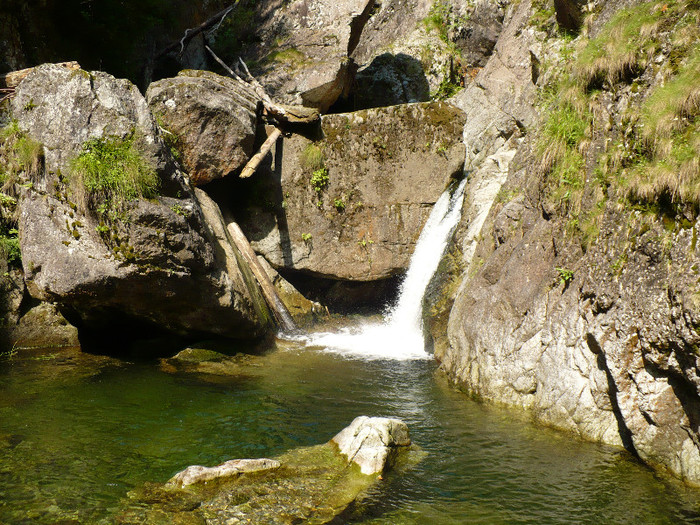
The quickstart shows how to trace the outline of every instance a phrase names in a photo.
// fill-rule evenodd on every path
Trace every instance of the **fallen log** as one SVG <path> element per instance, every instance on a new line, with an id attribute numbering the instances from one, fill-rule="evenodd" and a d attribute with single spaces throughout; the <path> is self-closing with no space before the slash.
<path id="1" fill-rule="evenodd" d="M 256 255 L 244 234 L 236 222 L 225 216 L 227 225 L 227 229 L 232 241 L 236 246 L 253 273 L 260 286 L 263 296 L 270 307 L 279 327 L 285 331 L 292 331 L 297 328 L 289 312 L 277 293 L 275 288 L 269 277 L 258 260 Z"/>
<path id="2" fill-rule="evenodd" d="M 279 128 L 275 128 L 262 145 L 260 149 L 248 162 L 244 167 L 240 174 L 240 178 L 247 178 L 253 175 L 262 160 L 283 132 Z"/>

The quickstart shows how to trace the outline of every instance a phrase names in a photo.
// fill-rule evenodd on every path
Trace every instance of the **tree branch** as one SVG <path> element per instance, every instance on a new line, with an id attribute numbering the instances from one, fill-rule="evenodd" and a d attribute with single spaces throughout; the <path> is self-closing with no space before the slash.
<path id="1" fill-rule="evenodd" d="M 233 4 L 211 17 L 195 28 L 188 28 L 185 32 L 184 36 L 178 41 L 171 44 L 156 54 L 156 59 L 175 50 L 180 47 L 179 55 L 182 54 L 187 43 L 195 36 L 212 26 L 218 23 L 220 24 L 227 15 L 235 8 L 239 1 L 240 0 L 236 0 Z"/>

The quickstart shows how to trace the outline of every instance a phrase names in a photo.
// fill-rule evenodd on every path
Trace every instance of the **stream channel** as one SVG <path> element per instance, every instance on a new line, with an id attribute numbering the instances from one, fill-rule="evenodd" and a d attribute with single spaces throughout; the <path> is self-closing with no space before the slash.
<path id="1" fill-rule="evenodd" d="M 463 183 L 450 195 L 446 193 L 436 204 L 420 238 L 396 305 L 381 319 L 344 318 L 311 333 L 278 339 L 256 356 L 231 343 L 222 350 L 236 358 L 195 364 L 171 360 L 129 361 L 70 351 L 28 351 L 0 358 L 0 524 L 118 523 L 129 491 L 148 482 L 163 482 L 192 464 L 212 466 L 234 458 L 272 457 L 293 448 L 326 442 L 359 415 L 397 417 L 407 422 L 414 443 L 426 453 L 419 463 L 389 473 L 370 490 L 347 522 L 369 524 L 663 524 L 700 523 L 700 491 L 646 467 L 623 450 L 588 442 L 536 425 L 522 412 L 480 404 L 450 386 L 424 348 L 421 327 L 421 300 L 461 210 Z"/>

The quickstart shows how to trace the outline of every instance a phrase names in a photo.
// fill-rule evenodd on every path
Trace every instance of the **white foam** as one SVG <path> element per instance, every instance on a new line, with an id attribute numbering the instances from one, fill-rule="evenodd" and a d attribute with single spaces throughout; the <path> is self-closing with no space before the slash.
<path id="1" fill-rule="evenodd" d="M 395 306 L 389 310 L 382 323 L 368 323 L 357 327 L 343 328 L 335 332 L 321 332 L 298 336 L 294 338 L 310 347 L 317 347 L 329 352 L 369 359 L 384 359 L 407 360 L 430 359 L 431 355 L 426 351 L 422 318 L 422 302 L 427 287 L 440 262 L 455 227 L 459 221 L 460 217 L 466 180 L 463 180 L 451 196 L 447 190 L 435 204 L 419 238 Z"/>

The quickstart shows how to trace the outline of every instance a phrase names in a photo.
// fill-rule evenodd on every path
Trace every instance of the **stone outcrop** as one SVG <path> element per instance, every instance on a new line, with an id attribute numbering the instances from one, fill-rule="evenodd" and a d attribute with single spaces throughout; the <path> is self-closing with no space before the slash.
<path id="1" fill-rule="evenodd" d="M 331 441 L 337 445 L 340 453 L 346 456 L 349 461 L 358 465 L 364 475 L 382 473 L 387 466 L 391 457 L 396 451 L 398 447 L 408 447 L 411 443 L 407 425 L 402 420 L 376 417 L 359 416 L 351 424 L 336 435 Z"/>
<path id="2" fill-rule="evenodd" d="M 231 260 L 215 239 L 212 222 L 221 219 L 217 209 L 202 205 L 173 161 L 144 99 L 132 84 L 100 72 L 72 71 L 47 64 L 36 69 L 18 87 L 13 103 L 13 114 L 22 130 L 43 145 L 45 169 L 23 189 L 19 203 L 19 225 L 24 272 L 28 290 L 33 297 L 69 308 L 91 326 L 117 323 L 123 319 L 151 324 L 178 333 L 210 333 L 247 339 L 263 334 L 269 326 L 266 307 L 246 270 Z M 99 214 L 82 204 L 72 188 L 65 187 L 62 173 L 70 173 L 72 159 L 79 155 L 86 140 L 107 137 L 130 137 L 145 161 L 155 169 L 160 179 L 160 197 L 133 201 L 125 210 L 125 218 L 103 223 Z"/>
<path id="3" fill-rule="evenodd" d="M 374 4 L 372 0 L 348 0 L 341 2 L 330 0 L 294 0 L 290 2 L 269 2 L 261 5 L 259 10 L 260 26 L 255 30 L 260 42 L 246 51 L 247 56 L 257 62 L 254 72 L 274 100 L 284 103 L 316 107 L 323 113 L 340 97 L 349 93 L 357 67 L 352 56 L 365 24 L 371 15 Z"/>
<path id="4" fill-rule="evenodd" d="M 254 153 L 258 103 L 258 97 L 249 87 L 240 82 L 205 71 L 186 70 L 174 78 L 164 79 L 153 83 L 149 86 L 146 96 L 150 109 L 163 127 L 165 136 L 180 155 L 180 159 L 193 184 L 200 185 L 225 176 L 233 171 L 240 170 Z"/>
<path id="5" fill-rule="evenodd" d="M 700 483 L 700 388 L 696 347 L 700 341 L 696 266 L 699 254 L 695 241 L 696 215 L 680 212 L 675 219 L 633 209 L 612 186 L 598 189 L 594 171 L 606 140 L 626 131 L 622 116 L 652 89 L 666 63 L 663 54 L 647 73 L 642 67 L 635 72 L 639 86 L 616 85 L 614 95 L 603 90 L 590 136 L 593 144 L 585 151 L 586 171 L 574 213 L 550 195 L 540 176 L 535 139 L 541 123 L 533 110 L 535 85 L 541 85 L 539 63 L 560 59 L 556 41 L 543 50 L 528 18 L 531 6 L 523 2 L 509 9 L 494 55 L 470 86 L 455 100 L 470 116 L 465 127 L 468 161 L 476 174 L 451 256 L 462 259 L 453 292 L 454 304 L 444 325 L 449 339 L 435 346 L 436 356 L 449 377 L 476 398 L 529 409 L 537 420 L 591 439 L 623 446 L 649 464 L 666 468 L 692 483 Z M 593 241 L 577 227 L 586 217 L 595 217 Z M 620 5 L 607 2 L 599 18 L 609 21 Z M 565 6 L 555 1 L 557 21 Z M 592 31 L 600 31 L 603 22 L 593 20 Z"/>
<path id="6" fill-rule="evenodd" d="M 407 426 L 401 420 L 360 416 L 329 443 L 293 450 L 274 458 L 231 460 L 215 467 L 192 466 L 177 474 L 167 484 L 149 484 L 130 493 L 131 500 L 120 516 L 122 523 L 149 522 L 155 518 L 174 523 L 198 522 L 206 517 L 206 522 L 213 525 L 233 523 L 264 523 L 268 524 L 311 523 L 317 524 L 342 522 L 342 513 L 381 478 L 379 474 L 391 468 L 400 453 L 411 453 Z"/>
<path id="7" fill-rule="evenodd" d="M 261 254 L 277 269 L 290 270 L 335 279 L 371 281 L 395 276 L 406 269 L 420 231 L 433 205 L 453 177 L 461 176 L 464 156 L 461 132 L 465 117 L 457 108 L 445 103 L 431 103 L 399 106 L 322 117 L 322 139 L 315 141 L 296 135 L 277 144 L 273 173 L 260 172 L 237 189 L 239 200 L 231 206 L 241 227 L 257 252 Z"/>

